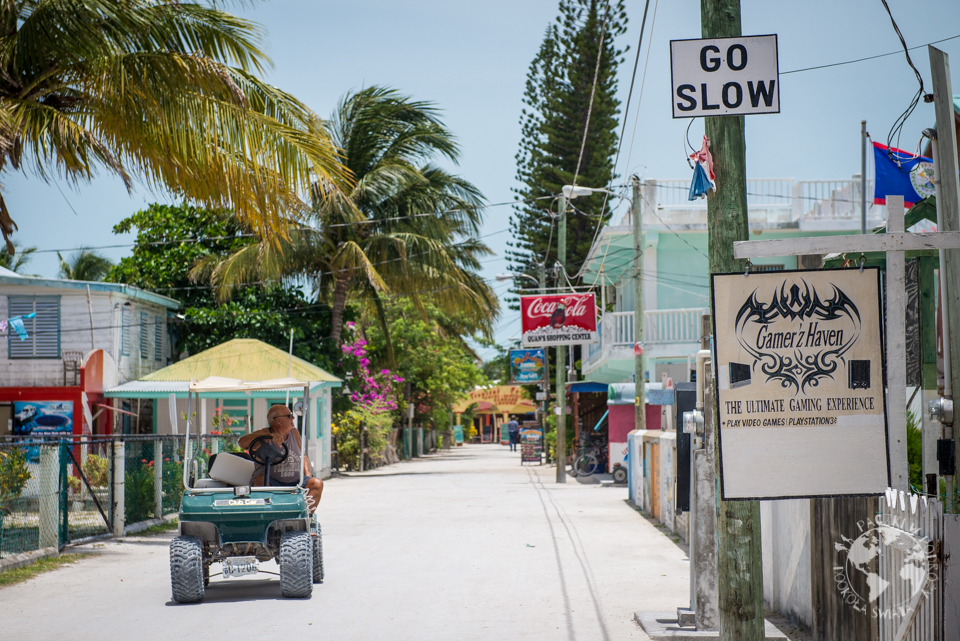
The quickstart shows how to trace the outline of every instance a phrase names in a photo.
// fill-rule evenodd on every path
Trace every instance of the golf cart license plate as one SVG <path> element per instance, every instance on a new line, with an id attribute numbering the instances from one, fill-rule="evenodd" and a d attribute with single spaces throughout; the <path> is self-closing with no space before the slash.
<path id="1" fill-rule="evenodd" d="M 250 498 L 233 498 L 235 499 L 214 500 L 214 507 L 229 506 L 262 506 L 270 503 L 270 498 L 258 498 L 254 499 Z"/>
<path id="2" fill-rule="evenodd" d="M 228 558 L 223 561 L 223 577 L 228 578 L 254 574 L 258 573 L 258 560 L 254 557 L 251 556 L 247 557 L 240 557 Z"/>

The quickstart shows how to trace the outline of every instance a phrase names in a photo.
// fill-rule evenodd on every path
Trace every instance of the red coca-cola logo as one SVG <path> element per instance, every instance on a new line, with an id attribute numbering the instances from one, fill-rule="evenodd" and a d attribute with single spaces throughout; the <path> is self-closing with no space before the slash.
<path id="1" fill-rule="evenodd" d="M 570 296 L 561 298 L 553 297 L 545 300 L 544 298 L 532 298 L 526 309 L 526 316 L 531 319 L 536 318 L 550 318 L 561 302 L 565 304 L 565 313 L 567 317 L 576 317 L 585 316 L 588 311 L 589 296 Z"/>

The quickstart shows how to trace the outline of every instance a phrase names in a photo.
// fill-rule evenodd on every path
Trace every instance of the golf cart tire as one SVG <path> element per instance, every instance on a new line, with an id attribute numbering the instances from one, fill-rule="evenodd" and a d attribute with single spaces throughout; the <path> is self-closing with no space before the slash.
<path id="1" fill-rule="evenodd" d="M 317 524 L 315 537 L 311 537 L 313 545 L 313 583 L 322 583 L 324 578 L 323 554 L 321 529 L 319 523 Z"/>
<path id="2" fill-rule="evenodd" d="M 312 595 L 313 573 L 313 545 L 312 538 L 308 532 L 300 531 L 288 531 L 282 535 L 280 547 L 280 579 L 282 596 L 288 598 L 308 598 Z"/>
<path id="3" fill-rule="evenodd" d="M 197 537 L 191 536 L 177 536 L 170 544 L 170 563 L 172 594 L 174 601 L 181 603 L 196 603 L 202 600 L 204 592 L 204 569 L 201 540 Z"/>
<path id="4" fill-rule="evenodd" d="M 614 468 L 612 475 L 613 481 L 619 484 L 626 483 L 628 475 L 626 470 L 623 466 Z"/>

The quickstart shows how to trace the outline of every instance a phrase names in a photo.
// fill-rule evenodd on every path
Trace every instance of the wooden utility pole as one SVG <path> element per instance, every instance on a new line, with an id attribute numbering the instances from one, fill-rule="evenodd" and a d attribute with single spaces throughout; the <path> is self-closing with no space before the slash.
<path id="1" fill-rule="evenodd" d="M 634 334 L 635 346 L 643 347 L 645 332 L 645 323 L 643 293 L 643 244 L 642 221 L 642 199 L 640 182 L 637 176 L 633 176 L 631 181 L 633 189 L 632 198 L 632 213 L 634 256 L 634 281 L 635 301 Z M 635 349 L 635 429 L 640 430 L 646 429 L 645 418 L 645 377 L 644 356 Z"/>
<path id="2" fill-rule="evenodd" d="M 937 201 L 938 217 L 943 223 L 943 228 L 937 231 L 960 231 L 960 180 L 958 176 L 958 161 L 953 96 L 948 57 L 945 53 L 930 45 L 929 50 L 936 122 L 937 140 L 937 164 L 935 174 L 942 202 Z M 951 389 L 944 389 L 944 396 L 955 401 L 960 398 L 960 298 L 960 249 L 946 249 L 943 253 L 945 260 L 941 267 L 941 278 L 947 324 L 943 329 L 943 340 L 949 347 L 950 363 L 944 363 L 944 368 L 951 368 Z M 951 497 L 955 489 L 955 476 L 945 476 L 947 496 Z M 949 442 L 954 442 L 954 426 L 945 424 L 943 438 Z M 956 504 L 948 498 L 948 510 L 956 513 Z"/>
<path id="3" fill-rule="evenodd" d="M 726 501 L 720 500 L 717 526 L 720 638 L 726 641 L 764 641 L 764 612 L 759 501 Z M 709 269 L 711 273 L 742 272 L 745 268 L 743 261 L 734 260 L 733 242 L 749 240 L 747 212 L 744 116 L 705 117 L 705 132 L 709 140 L 714 163 L 716 190 L 708 196 L 708 239 Z M 702 38 L 738 37 L 742 36 L 740 0 L 701 0 Z M 719 417 L 719 412 L 714 410 L 714 417 Z"/>
<path id="4" fill-rule="evenodd" d="M 565 388 L 566 380 L 566 346 L 557 346 L 556 351 L 556 407 L 558 411 L 556 415 L 556 460 L 557 466 L 556 483 L 566 483 L 566 392 Z M 561 272 L 557 278 L 558 293 L 562 291 L 566 280 L 566 209 L 567 199 L 562 193 L 559 198 L 558 239 L 558 264 Z"/>

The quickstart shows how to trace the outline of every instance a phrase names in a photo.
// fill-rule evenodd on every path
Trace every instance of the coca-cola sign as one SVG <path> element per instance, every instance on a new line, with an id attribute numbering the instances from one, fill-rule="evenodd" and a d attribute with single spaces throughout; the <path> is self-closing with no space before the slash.
<path id="1" fill-rule="evenodd" d="M 534 347 L 596 343 L 599 339 L 597 328 L 597 312 L 594 294 L 572 294 L 521 296 L 522 336 L 523 347 Z"/>

